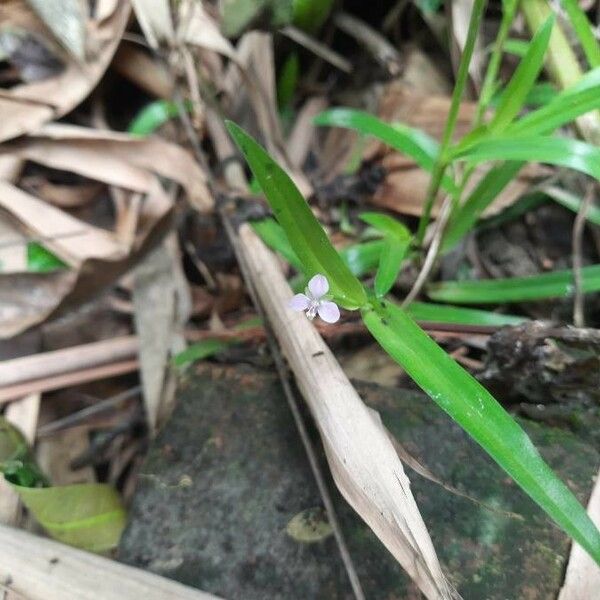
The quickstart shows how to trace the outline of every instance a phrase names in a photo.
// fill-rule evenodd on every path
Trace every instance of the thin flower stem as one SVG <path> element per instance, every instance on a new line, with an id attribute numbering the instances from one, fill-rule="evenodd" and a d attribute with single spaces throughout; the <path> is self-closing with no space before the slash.
<path id="1" fill-rule="evenodd" d="M 416 236 L 416 242 L 418 246 L 422 244 L 426 229 L 430 219 L 433 205 L 441 184 L 442 179 L 448 165 L 446 154 L 451 143 L 459 112 L 461 100 L 467 83 L 469 66 L 474 50 L 480 24 L 487 0 L 475 0 L 471 15 L 467 37 L 457 75 L 456 84 L 454 88 L 450 108 L 443 135 L 437 160 L 433 170 L 425 201 L 423 213 L 420 220 Z"/>

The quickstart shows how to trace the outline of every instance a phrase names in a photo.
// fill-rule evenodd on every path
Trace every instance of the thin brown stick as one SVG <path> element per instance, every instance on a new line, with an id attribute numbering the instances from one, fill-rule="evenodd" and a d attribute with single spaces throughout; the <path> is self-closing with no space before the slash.
<path id="1" fill-rule="evenodd" d="M 0 365 L 0 389 L 36 379 L 53 377 L 63 374 L 82 370 L 135 357 L 138 350 L 138 339 L 134 336 L 124 336 L 59 350 L 46 352 L 4 361 Z"/>
<path id="2" fill-rule="evenodd" d="M 360 581 L 344 538 L 330 494 L 312 443 L 299 408 L 295 395 L 290 384 L 288 371 L 278 345 L 272 333 L 267 328 L 267 342 L 277 370 L 287 401 L 306 453 L 330 523 L 355 596 L 357 600 L 366 600 Z M 222 213 L 222 218 L 228 237 L 231 242 L 247 288 L 255 306 L 264 322 L 267 323 L 266 316 L 254 287 L 253 280 L 244 254 L 240 247 L 239 240 L 227 216 Z"/>
<path id="3" fill-rule="evenodd" d="M 86 552 L 19 530 L 0 525 L 0 580 L 4 589 L 21 595 L 30 600 L 165 600 L 218 600 L 216 596 L 192 588 L 155 574 Z"/>
<path id="4" fill-rule="evenodd" d="M 403 307 L 407 306 L 416 298 L 427 281 L 437 258 L 443 235 L 445 228 L 451 213 L 452 203 L 452 196 L 446 196 L 435 224 L 435 229 L 432 238 L 424 263 L 412 288 L 402 303 Z"/>
<path id="5" fill-rule="evenodd" d="M 7 403 L 29 394 L 39 392 L 44 392 L 68 387 L 134 372 L 138 370 L 139 364 L 137 360 L 126 360 L 100 366 L 34 380 L 0 388 L 0 405 Z"/>
<path id="6" fill-rule="evenodd" d="M 573 269 L 574 300 L 573 313 L 573 322 L 576 327 L 585 327 L 585 316 L 584 304 L 585 298 L 582 286 L 582 275 L 581 271 L 583 264 L 583 233 L 585 228 L 587 213 L 594 197 L 595 186 L 592 182 L 587 189 L 582 203 L 574 221 L 572 237 Z"/>

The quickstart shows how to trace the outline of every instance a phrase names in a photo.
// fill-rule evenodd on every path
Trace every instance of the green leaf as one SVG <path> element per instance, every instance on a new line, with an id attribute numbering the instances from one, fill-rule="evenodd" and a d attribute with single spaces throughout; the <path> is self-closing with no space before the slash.
<path id="1" fill-rule="evenodd" d="M 600 108 L 600 69 L 596 69 L 585 76 L 579 84 L 559 94 L 548 104 L 526 115 L 507 128 L 506 134 L 525 136 L 551 133 L 556 129 L 574 120 L 578 117 L 593 110 Z"/>
<path id="2" fill-rule="evenodd" d="M 261 146 L 233 122 L 227 122 L 227 128 L 248 162 L 253 173 L 259 182 L 269 202 L 278 221 L 283 228 L 292 248 L 302 263 L 307 276 L 311 277 L 319 273 L 324 274 L 329 280 L 331 293 L 342 306 L 349 309 L 361 307 L 366 303 L 366 294 L 359 280 L 352 274 L 330 242 L 322 227 L 313 214 L 308 205 L 290 178 L 276 163 Z"/>
<path id="3" fill-rule="evenodd" d="M 398 276 L 405 256 L 412 238 L 410 232 L 402 223 L 391 217 L 382 213 L 369 212 L 360 214 L 362 220 L 385 234 L 384 247 L 381 252 L 379 266 L 375 277 L 374 288 L 377 296 L 381 297 L 388 293 L 394 284 Z"/>
<path id="4" fill-rule="evenodd" d="M 360 219 L 385 235 L 393 237 L 399 240 L 409 242 L 412 236 L 408 228 L 402 223 L 396 219 L 386 214 L 375 212 L 364 212 L 359 215 Z"/>
<path id="5" fill-rule="evenodd" d="M 277 82 L 277 98 L 279 110 L 287 108 L 292 102 L 297 85 L 300 67 L 298 55 L 295 51 L 288 56 L 281 69 Z"/>
<path id="6" fill-rule="evenodd" d="M 508 136 L 495 137 L 479 141 L 467 149 L 460 150 L 453 154 L 453 159 L 464 159 L 474 163 L 497 160 L 511 160 L 547 163 L 569 168 L 582 172 L 600 180 L 600 149 L 587 143 L 572 139 L 544 136 L 516 137 Z"/>
<path id="7" fill-rule="evenodd" d="M 502 131 L 511 123 L 521 110 L 529 93 L 541 70 L 555 20 L 554 16 L 550 16 L 536 33 L 530 44 L 527 52 L 514 73 L 506 88 L 501 101 L 495 113 L 488 126 L 490 132 L 496 133 Z"/>
<path id="8" fill-rule="evenodd" d="M 333 0 L 293 0 L 293 24 L 299 28 L 310 33 L 314 33 L 319 30 L 329 15 L 333 6 Z"/>
<path id="9" fill-rule="evenodd" d="M 511 54 L 521 57 L 523 57 L 526 55 L 530 45 L 529 41 L 514 38 L 510 38 L 506 40 L 504 47 L 505 52 Z"/>
<path id="10" fill-rule="evenodd" d="M 360 277 L 374 271 L 379 263 L 380 256 L 385 243 L 382 239 L 358 243 L 349 245 L 338 251 L 341 258 L 355 276 Z M 291 247 L 283 229 L 274 219 L 265 219 L 252 222 L 252 226 L 264 243 L 274 250 L 278 252 L 293 266 L 300 272 L 303 272 L 303 266 Z"/>
<path id="11" fill-rule="evenodd" d="M 180 113 L 180 104 L 167 100 L 157 100 L 148 104 L 142 108 L 130 123 L 127 129 L 128 132 L 135 135 L 146 136 L 151 134 L 171 119 L 177 117 Z M 192 106 L 192 102 L 184 102 L 185 110 L 191 110 Z"/>
<path id="12" fill-rule="evenodd" d="M 302 271 L 303 267 L 302 263 L 293 250 L 283 229 L 273 218 L 268 218 L 251 222 L 252 227 L 266 245 L 280 253 L 285 259 L 289 263 L 298 271 Z"/>
<path id="13" fill-rule="evenodd" d="M 510 325 L 516 325 L 528 320 L 523 317 L 498 313 L 489 311 L 439 304 L 416 302 L 412 302 L 405 310 L 408 315 L 418 321 L 467 325 L 501 326 Z"/>
<path id="14" fill-rule="evenodd" d="M 370 241 L 349 245 L 338 252 L 351 271 L 356 277 L 361 277 L 375 270 L 379 263 L 381 254 L 385 244 L 385 240 L 372 240 Z"/>
<path id="15" fill-rule="evenodd" d="M 438 301 L 463 304 L 494 304 L 506 302 L 518 302 L 531 301 L 556 297 L 570 297 L 573 293 L 573 271 L 569 269 L 532 276 L 501 279 L 464 281 L 448 281 L 431 284 L 427 290 L 428 296 L 434 300 Z M 600 291 L 600 265 L 592 265 L 581 268 L 582 282 L 582 291 L 587 293 Z"/>
<path id="16" fill-rule="evenodd" d="M 119 495 L 113 487 L 105 484 L 81 484 L 40 488 L 32 488 L 11 484 L 12 488 L 18 493 L 23 503 L 48 534 L 58 541 L 80 548 L 95 552 L 103 552 L 117 546 L 126 522 L 126 513 Z"/>
<path id="17" fill-rule="evenodd" d="M 324 112 L 315 117 L 314 124 L 321 126 L 333 126 L 351 129 L 365 135 L 374 137 L 400 152 L 410 157 L 422 168 L 428 172 L 432 172 L 439 150 L 439 143 L 422 131 L 402 124 L 387 124 L 376 117 L 361 111 L 343 108 L 336 108 Z M 442 187 L 450 193 L 456 194 L 457 190 L 456 183 L 447 175 L 442 181 Z"/>
<path id="18" fill-rule="evenodd" d="M 585 13 L 581 8 L 577 0 L 560 0 L 562 5 L 566 11 L 583 49 L 590 67 L 596 67 L 600 66 L 600 47 L 594 33 L 592 26 Z"/>
<path id="19" fill-rule="evenodd" d="M 241 338 L 234 337 L 225 340 L 216 338 L 207 338 L 189 346 L 188 348 L 177 354 L 172 359 L 172 363 L 177 367 L 182 367 L 193 362 L 205 359 L 226 349 L 231 346 L 241 342 Z M 258 327 L 262 325 L 262 319 L 259 317 L 252 317 L 236 325 L 233 329 L 237 332 L 242 332 L 254 327 Z"/>
<path id="20" fill-rule="evenodd" d="M 182 367 L 190 363 L 207 358 L 224 350 L 239 341 L 238 339 L 222 340 L 213 338 L 209 338 L 198 342 L 191 345 L 186 349 L 174 356 L 172 360 L 173 365 L 177 367 Z"/>
<path id="21" fill-rule="evenodd" d="M 562 529 L 575 539 L 600 565 L 600 534 L 583 508 L 572 493 L 543 460 L 529 438 L 522 429 L 478 381 L 463 369 L 439 346 L 416 325 L 400 308 L 389 303 L 376 302 L 373 309 L 364 309 L 362 313 L 365 324 L 375 338 L 392 358 L 400 364 L 414 381 L 480 445 Z"/>
<path id="22" fill-rule="evenodd" d="M 33 272 L 44 273 L 67 268 L 67 265 L 63 261 L 41 245 L 34 242 L 29 242 L 27 245 L 27 267 L 28 271 Z"/>
<path id="23" fill-rule="evenodd" d="M 445 253 L 454 247 L 464 235 L 469 232 L 486 209 L 515 177 L 523 166 L 525 162 L 509 161 L 492 167 L 478 183 L 463 204 L 451 218 L 442 240 L 441 252 Z"/>

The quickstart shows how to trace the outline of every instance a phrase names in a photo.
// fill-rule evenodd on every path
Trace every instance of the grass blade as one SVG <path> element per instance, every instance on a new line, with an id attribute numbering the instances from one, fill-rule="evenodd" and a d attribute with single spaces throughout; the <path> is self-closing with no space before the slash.
<path id="1" fill-rule="evenodd" d="M 394 284 L 398 276 L 405 256 L 412 238 L 410 231 L 400 222 L 384 213 L 368 212 L 360 215 L 362 220 L 383 233 L 385 237 L 375 278 L 374 287 L 376 295 L 381 297 L 388 293 Z"/>
<path id="2" fill-rule="evenodd" d="M 365 309 L 362 313 L 365 325 L 390 356 L 402 366 L 414 381 L 478 443 L 521 487 L 543 510 L 585 549 L 600 565 L 600 533 L 573 494 L 543 460 L 523 430 L 479 382 L 463 369 L 450 357 L 398 307 L 389 303 L 376 302 L 373 309 Z"/>
<path id="3" fill-rule="evenodd" d="M 569 269 L 552 272 L 534 276 L 488 280 L 458 281 L 448 281 L 431 284 L 427 291 L 428 296 L 435 301 L 463 304 L 495 304 L 505 302 L 517 302 L 532 301 L 550 298 L 571 296 L 573 292 L 573 271 Z M 592 265 L 581 268 L 582 282 L 582 291 L 587 293 L 600 291 L 600 265 Z"/>
<path id="4" fill-rule="evenodd" d="M 388 124 L 374 116 L 361 111 L 343 108 L 335 108 L 322 113 L 314 119 L 314 124 L 322 126 L 333 126 L 351 129 L 361 134 L 374 137 L 398 151 L 412 158 L 420 167 L 428 172 L 432 171 L 439 152 L 439 143 L 422 131 L 402 124 Z M 442 181 L 442 187 L 451 194 L 455 194 L 457 190 L 455 183 L 451 178 L 446 176 Z"/>
<path id="5" fill-rule="evenodd" d="M 581 8 L 577 0 L 561 0 L 561 3 L 568 16 L 580 42 L 589 64 L 592 68 L 600 66 L 600 46 L 594 34 L 592 26 L 585 13 Z"/>
<path id="6" fill-rule="evenodd" d="M 523 317 L 498 313 L 489 311 L 432 303 L 412 302 L 405 310 L 414 320 L 427 322 L 466 325 L 476 325 L 495 326 L 516 325 L 528 320 Z"/>
<path id="7" fill-rule="evenodd" d="M 525 163 L 521 161 L 510 161 L 492 167 L 475 187 L 463 204 L 452 217 L 443 238 L 440 252 L 445 253 L 454 247 L 466 233 L 470 231 L 484 211 L 516 176 Z"/>
<path id="8" fill-rule="evenodd" d="M 292 265 L 297 271 L 303 271 L 303 265 L 293 250 L 283 229 L 273 218 L 267 218 L 259 221 L 254 221 L 250 224 L 254 230 L 266 245 L 280 253 L 286 261 Z"/>
<path id="9" fill-rule="evenodd" d="M 523 107 L 528 94 L 535 82 L 542 68 L 551 33 L 555 20 L 554 16 L 550 16 L 535 34 L 524 57 L 520 62 L 514 74 L 508 84 L 496 111 L 488 126 L 490 132 L 497 133 L 503 131 L 515 118 Z"/>
<path id="10" fill-rule="evenodd" d="M 459 150 L 454 153 L 453 158 L 466 160 L 476 163 L 497 160 L 509 160 L 539 162 L 570 168 L 581 172 L 600 180 L 600 149 L 590 144 L 576 140 L 564 138 L 543 136 L 519 137 L 500 136 L 478 141 L 472 146 L 463 150 Z"/>
<path id="11" fill-rule="evenodd" d="M 528 114 L 507 129 L 506 134 L 523 135 L 534 135 L 547 134 L 589 112 L 600 108 L 600 84 L 594 87 L 585 89 L 575 93 L 566 93 L 560 94 L 548 104 Z"/>
<path id="12" fill-rule="evenodd" d="M 331 293 L 342 306 L 350 309 L 360 307 L 366 302 L 366 294 L 361 284 L 348 268 L 330 243 L 325 232 L 312 213 L 308 205 L 289 176 L 285 172 L 256 141 L 234 123 L 226 122 L 227 127 L 231 135 L 242 152 L 269 202 L 278 221 L 283 228 L 292 248 L 302 263 L 306 274 L 310 277 L 318 273 L 326 275 L 330 284 Z"/>

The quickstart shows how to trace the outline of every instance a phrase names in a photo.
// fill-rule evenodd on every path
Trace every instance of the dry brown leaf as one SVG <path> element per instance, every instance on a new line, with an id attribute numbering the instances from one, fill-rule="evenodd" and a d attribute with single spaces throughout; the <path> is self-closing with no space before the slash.
<path id="1" fill-rule="evenodd" d="M 29 600 L 219 600 L 216 596 L 192 588 L 152 573 L 135 568 L 104 557 L 86 552 L 6 526 L 0 526 L 0 573 L 1 591 L 5 589 L 22 595 Z"/>
<path id="2" fill-rule="evenodd" d="M 44 123 L 62 116 L 79 104 L 95 86 L 105 71 L 115 51 L 127 23 L 130 11 L 129 1 L 103 3 L 103 19 L 90 19 L 87 24 L 87 42 L 89 58 L 82 63 L 64 53 L 65 68 L 56 76 L 41 80 L 15 86 L 0 93 L 0 113 L 2 117 L 0 124 L 0 142 L 36 130 Z M 3 5 L 0 2 L 0 22 L 31 28 L 40 28 L 40 21 L 23 1 L 13 0 Z M 112 8 L 111 13 L 105 14 L 108 8 Z"/>
<path id="3" fill-rule="evenodd" d="M 292 293 L 279 268 L 276 258 L 271 254 L 249 226 L 243 224 L 239 231 L 240 249 L 263 307 L 319 429 L 334 478 L 342 494 L 382 541 L 428 598 L 438 600 L 445 600 L 458 597 L 448 584 L 443 574 L 430 538 L 410 489 L 410 483 L 386 431 L 373 417 L 354 389 L 329 348 L 303 315 L 290 311 L 287 305 Z"/>
<path id="4" fill-rule="evenodd" d="M 121 76 L 131 81 L 143 90 L 156 97 L 168 99 L 173 98 L 174 84 L 172 76 L 164 66 L 139 47 L 131 43 L 124 41 L 119 47 L 111 64 L 111 68 L 118 72 Z"/>
<path id="5" fill-rule="evenodd" d="M 44 244 L 69 265 L 78 269 L 84 261 L 91 258 L 98 258 L 114 261 L 123 259 L 126 255 L 127 251 L 110 232 L 90 225 L 47 203 L 24 192 L 15 186 L 7 182 L 0 181 L 0 207 L 14 218 L 19 221 L 25 231 L 33 233 L 35 237 L 42 237 L 46 240 Z"/>
<path id="6" fill-rule="evenodd" d="M 170 46 L 174 40 L 174 29 L 169 0 L 131 0 L 138 21 L 146 39 L 152 48 L 158 49 L 161 44 L 165 43 Z"/>
<path id="7" fill-rule="evenodd" d="M 57 314 L 61 311 L 85 301 L 115 281 L 133 266 L 151 249 L 159 242 L 171 226 L 173 207 L 172 203 L 165 193 L 158 179 L 154 177 L 154 182 L 142 205 L 140 219 L 141 224 L 128 255 L 117 259 L 89 257 L 79 262 L 79 270 L 62 270 L 49 273 L 20 273 L 0 274 L 0 338 L 9 338 Z M 54 244 L 63 243 L 69 238 L 53 239 Z"/>
<path id="8" fill-rule="evenodd" d="M 147 420 L 152 434 L 157 429 L 171 400 L 168 393 L 174 391 L 175 387 L 169 384 L 170 373 L 168 359 L 171 352 L 176 353 L 185 349 L 185 341 L 182 334 L 183 326 L 188 319 L 191 312 L 191 299 L 189 287 L 181 269 L 181 261 L 176 237 L 172 235 L 156 248 L 135 271 L 133 296 L 135 312 L 135 325 L 140 342 L 139 349 L 140 370 L 144 393 L 144 401 Z"/>
<path id="9" fill-rule="evenodd" d="M 215 52 L 231 59 L 235 62 L 239 60 L 235 49 L 228 39 L 221 34 L 219 27 L 215 20 L 206 12 L 201 2 L 194 0 L 182 0 L 179 4 L 179 26 L 177 32 L 177 39 L 179 43 L 195 45 Z"/>
<path id="10" fill-rule="evenodd" d="M 207 188 L 204 172 L 189 153 L 180 147 L 154 136 L 142 138 L 123 133 L 59 124 L 49 124 L 36 131 L 26 139 L 5 144 L 0 147 L 0 152 L 27 159 L 59 169 L 70 171 L 120 187 L 139 192 L 147 192 L 152 188 L 154 180 L 153 173 L 175 181 L 183 187 L 191 204 L 201 212 L 211 211 L 214 202 Z"/>

